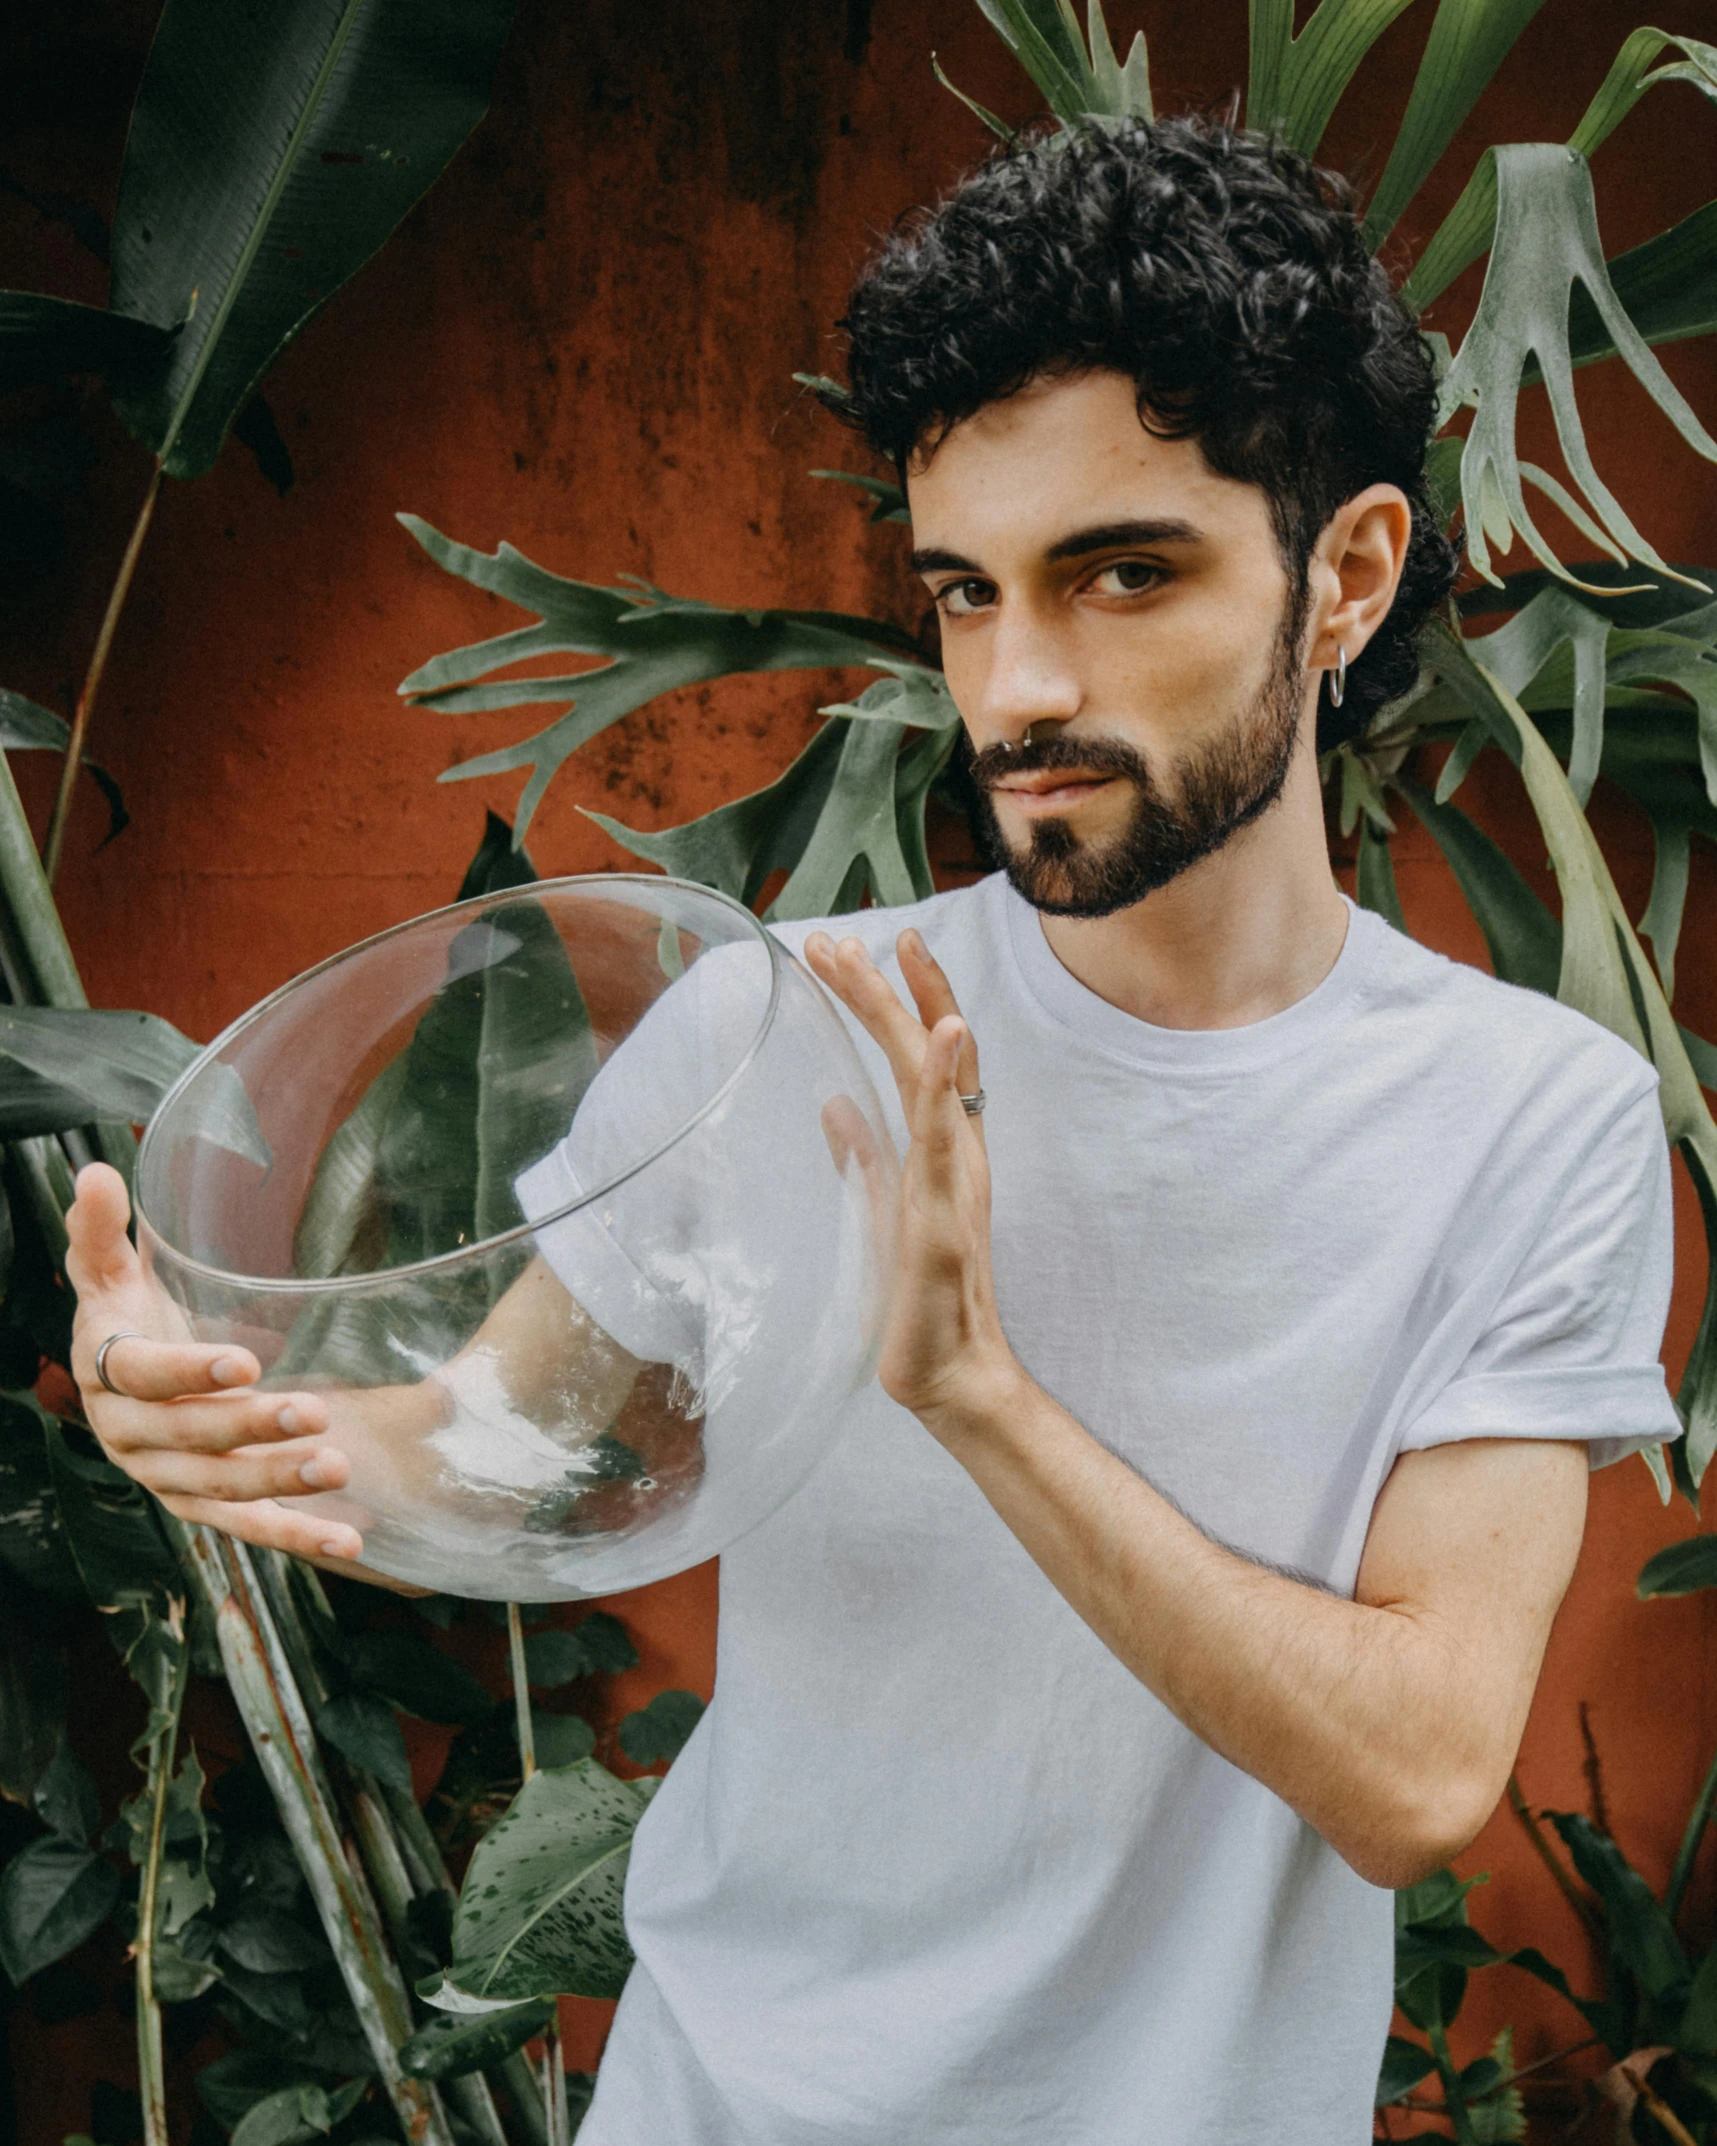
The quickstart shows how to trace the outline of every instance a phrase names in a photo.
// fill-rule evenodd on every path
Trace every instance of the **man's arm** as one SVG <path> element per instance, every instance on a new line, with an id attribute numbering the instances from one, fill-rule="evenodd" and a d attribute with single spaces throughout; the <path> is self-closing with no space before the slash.
<path id="1" fill-rule="evenodd" d="M 1568 1442 L 1472 1441 L 1400 1458 L 1375 1508 L 1354 1601 L 1259 1566 L 1210 1539 L 1027 1378 L 1002 1333 L 990 1275 L 989 1179 L 980 1118 L 965 1115 L 958 1097 L 978 1088 L 977 1051 L 943 975 L 916 934 L 904 934 L 898 952 L 919 1018 L 906 1010 L 858 942 L 812 935 L 805 955 L 889 1055 L 912 1139 L 903 1176 L 897 1286 L 878 1376 L 961 1463 L 1054 1585 L 1122 1662 L 1207 1743 L 1287 1800 L 1362 1875 L 1383 1886 L 1410 1884 L 1466 1845 L 1489 1815 L 1512 1766 L 1549 1630 L 1578 1554 L 1585 1505 L 1586 1455 Z"/>
<path id="2" fill-rule="evenodd" d="M 1371 1883 L 1395 1888 L 1416 1882 L 1469 1844 L 1499 1800 L 1519 1744 L 1546 1642 L 1581 1544 L 1588 1470 L 1583 1447 L 1549 1440 L 1470 1441 L 1402 1455 L 1377 1500 L 1352 1601 L 1262 1567 L 1212 1541 L 1022 1374 L 972 1407 L 942 1410 L 928 1426 L 964 1466 L 1052 1583 L 1119 1659 L 1207 1744 L 1280 1795 Z"/>

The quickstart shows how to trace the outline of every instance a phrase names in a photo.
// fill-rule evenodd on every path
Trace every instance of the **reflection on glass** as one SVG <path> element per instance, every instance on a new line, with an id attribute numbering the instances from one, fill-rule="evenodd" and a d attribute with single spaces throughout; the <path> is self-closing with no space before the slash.
<path id="1" fill-rule="evenodd" d="M 216 1040 L 167 1097 L 145 1136 L 136 1171 L 140 1247 L 175 1314 L 199 1339 L 241 1342 L 259 1355 L 268 1387 L 319 1390 L 353 1469 L 347 1489 L 302 1501 L 360 1527 L 367 1563 L 400 1579 L 468 1595 L 539 1600 L 608 1593 L 680 1570 L 717 1552 L 777 1508 L 809 1472 L 872 1366 L 898 1169 L 875 1095 L 823 990 L 741 907 L 707 890 L 655 877 L 606 875 L 532 884 L 443 910 L 366 942 L 289 984 Z"/>

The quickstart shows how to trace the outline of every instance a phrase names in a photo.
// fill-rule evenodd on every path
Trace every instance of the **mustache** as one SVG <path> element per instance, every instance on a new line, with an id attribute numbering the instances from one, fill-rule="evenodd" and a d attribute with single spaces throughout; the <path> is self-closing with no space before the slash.
<path id="1" fill-rule="evenodd" d="M 998 742 L 973 755 L 969 772 L 974 783 L 981 789 L 992 789 L 1001 779 L 1024 773 L 1081 771 L 1128 778 L 1148 790 L 1152 780 L 1143 754 L 1123 740 L 1098 737 L 1074 739 L 1061 735 L 1013 748 Z"/>

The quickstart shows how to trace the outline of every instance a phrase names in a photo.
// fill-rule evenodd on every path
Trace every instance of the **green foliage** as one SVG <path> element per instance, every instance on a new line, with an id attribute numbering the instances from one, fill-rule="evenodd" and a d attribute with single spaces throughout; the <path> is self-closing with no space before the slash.
<path id="1" fill-rule="evenodd" d="M 671 1762 L 678 1756 L 704 1712 L 704 1702 L 693 1693 L 682 1690 L 666 1690 L 655 1695 L 644 1708 L 625 1717 L 618 1730 L 619 1747 L 634 1764 L 645 1767 Z"/>
<path id="2" fill-rule="evenodd" d="M 431 2020 L 401 2049 L 402 2065 L 413 2076 L 428 2078 L 456 2077 L 492 2068 L 501 2059 L 542 2034 L 555 2020 L 554 2000 L 545 1998 L 474 2016 L 443 2013 Z"/>
<path id="3" fill-rule="evenodd" d="M 459 2011 L 559 1994 L 617 1997 L 631 1963 L 620 1907 L 632 1833 L 647 1801 L 645 1793 L 588 1759 L 570 1767 L 535 1773 L 474 1852 L 454 1923 L 452 1960 L 446 1980 L 422 1992 L 432 2003 Z"/>

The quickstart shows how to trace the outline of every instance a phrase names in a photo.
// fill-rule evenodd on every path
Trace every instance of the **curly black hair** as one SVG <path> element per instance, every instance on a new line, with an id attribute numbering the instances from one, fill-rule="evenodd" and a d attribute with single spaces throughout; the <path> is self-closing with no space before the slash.
<path id="1" fill-rule="evenodd" d="M 1135 380 L 1141 422 L 1160 437 L 1195 437 L 1211 469 L 1264 491 L 1289 581 L 1302 590 L 1315 540 L 1339 505 L 1373 482 L 1395 483 L 1412 503 L 1413 528 L 1405 570 L 1388 618 L 1350 668 L 1342 707 L 1320 706 L 1319 750 L 1360 735 L 1380 708 L 1414 684 L 1417 630 L 1454 581 L 1456 558 L 1427 505 L 1424 468 L 1436 397 L 1429 349 L 1385 272 L 1366 252 L 1346 183 L 1270 137 L 1208 118 L 1178 117 L 1030 133 L 1001 148 L 936 206 L 907 216 L 859 274 L 845 314 L 850 390 L 827 401 L 897 467 L 982 407 L 1047 374 L 1111 368 Z"/>

